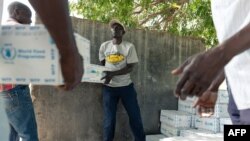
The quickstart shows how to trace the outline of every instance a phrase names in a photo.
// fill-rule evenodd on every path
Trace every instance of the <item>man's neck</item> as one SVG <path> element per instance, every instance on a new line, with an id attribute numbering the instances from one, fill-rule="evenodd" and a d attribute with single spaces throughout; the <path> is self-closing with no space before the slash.
<path id="1" fill-rule="evenodd" d="M 113 38 L 112 42 L 114 42 L 112 43 L 118 45 L 122 42 L 122 38 Z"/>

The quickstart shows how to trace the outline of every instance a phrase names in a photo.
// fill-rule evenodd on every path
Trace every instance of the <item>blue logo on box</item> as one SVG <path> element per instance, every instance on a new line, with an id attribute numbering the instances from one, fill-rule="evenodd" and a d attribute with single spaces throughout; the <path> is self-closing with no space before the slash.
<path id="1" fill-rule="evenodd" d="M 10 45 L 8 44 L 6 45 L 2 48 L 1 53 L 2 57 L 6 60 L 13 60 L 16 56 L 16 52 L 15 48 L 14 48 Z"/>

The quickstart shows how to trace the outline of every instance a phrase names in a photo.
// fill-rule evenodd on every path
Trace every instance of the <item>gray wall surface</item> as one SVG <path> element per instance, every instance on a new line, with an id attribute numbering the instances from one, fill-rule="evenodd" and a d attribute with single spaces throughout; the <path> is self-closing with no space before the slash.
<path id="1" fill-rule="evenodd" d="M 183 38 L 171 35 L 165 32 L 138 30 L 140 29 L 128 29 L 124 39 L 131 42 L 135 45 L 139 59 L 139 63 L 133 71 L 132 76 L 138 95 L 138 99 L 143 120 L 144 127 L 146 134 L 155 134 L 160 133 L 160 124 L 159 117 L 161 109 L 177 109 L 177 100 L 173 95 L 173 90 L 177 77 L 173 77 L 170 72 L 188 57 L 195 53 L 205 50 L 205 48 L 201 41 L 197 39 L 187 38 Z M 102 105 L 101 84 L 83 83 L 71 92 L 65 92 L 49 86 L 34 86 L 32 92 L 38 125 L 39 137 L 41 141 L 102 141 L 102 122 L 103 114 Z M 98 52 L 100 44 L 103 42 L 111 39 L 110 29 L 107 24 L 74 18 L 72 18 L 75 31 L 87 38 L 91 41 L 91 64 L 99 64 L 98 57 Z M 133 137 L 130 130 L 128 118 L 126 112 L 121 104 L 118 104 L 117 121 L 115 137 L 115 141 L 132 141 Z"/>

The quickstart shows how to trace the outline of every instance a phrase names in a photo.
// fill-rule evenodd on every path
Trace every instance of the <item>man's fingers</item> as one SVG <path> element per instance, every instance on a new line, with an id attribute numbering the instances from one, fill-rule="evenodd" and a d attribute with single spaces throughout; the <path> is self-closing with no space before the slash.
<path id="1" fill-rule="evenodd" d="M 201 97 L 203 95 L 206 90 L 205 88 L 199 87 L 199 91 L 193 95 L 196 95 L 194 96 Z"/>
<path id="2" fill-rule="evenodd" d="M 201 107 L 201 112 L 200 116 L 203 117 L 209 117 L 213 115 L 214 113 L 214 108 L 212 107 Z"/>
<path id="3" fill-rule="evenodd" d="M 170 72 L 174 75 L 178 75 L 182 73 L 184 69 L 189 63 L 189 59 L 187 60 L 181 65 L 175 69 Z"/>
<path id="4" fill-rule="evenodd" d="M 68 91 L 72 89 L 74 89 L 69 87 L 69 86 L 64 85 L 60 85 L 55 88 L 57 88 L 61 90 Z"/>
<path id="5" fill-rule="evenodd" d="M 194 102 L 192 107 L 195 108 L 197 108 L 200 103 L 200 98 L 197 98 Z"/>
<path id="6" fill-rule="evenodd" d="M 107 79 L 106 78 L 104 84 L 109 84 L 109 80 Z"/>
<path id="7" fill-rule="evenodd" d="M 182 92 L 179 96 L 180 99 L 182 100 L 186 100 L 187 97 L 188 96 L 183 93 Z"/>
<path id="8" fill-rule="evenodd" d="M 182 89 L 188 79 L 188 76 L 185 72 L 179 79 L 177 82 L 177 85 L 175 91 L 175 96 L 179 97 L 182 93 L 181 92 Z"/>
<path id="9" fill-rule="evenodd" d="M 182 73 L 182 72 L 183 71 L 178 68 L 177 68 L 173 70 L 172 69 L 171 74 L 176 75 L 178 75 Z"/>
<path id="10" fill-rule="evenodd" d="M 201 106 L 199 105 L 197 105 L 197 109 L 199 109 L 197 111 L 199 116 L 203 115 L 202 114 Z"/>
<path id="11" fill-rule="evenodd" d="M 57 86 L 57 88 L 62 90 L 69 91 L 74 89 L 74 87 L 75 87 L 81 82 L 68 83 L 66 81 L 64 85 L 61 85 Z"/>
<path id="12" fill-rule="evenodd" d="M 209 117 L 213 115 L 214 113 L 214 107 L 213 106 L 209 107 L 200 105 L 197 105 L 197 109 L 199 109 L 197 111 L 200 117 Z"/>
<path id="13" fill-rule="evenodd" d="M 106 78 L 106 76 L 105 76 L 100 79 L 101 80 L 102 80 Z"/>
<path id="14" fill-rule="evenodd" d="M 193 96 L 192 93 L 193 89 L 195 88 L 195 84 L 188 80 L 187 80 L 182 89 L 181 90 L 181 94 L 183 94 L 187 96 L 190 96 L 188 95 Z"/>

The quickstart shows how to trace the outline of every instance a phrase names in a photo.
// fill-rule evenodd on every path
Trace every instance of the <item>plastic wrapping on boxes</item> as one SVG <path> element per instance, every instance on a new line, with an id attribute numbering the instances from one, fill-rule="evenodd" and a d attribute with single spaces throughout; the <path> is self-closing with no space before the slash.
<path id="1" fill-rule="evenodd" d="M 213 136 L 210 137 L 200 136 L 181 137 L 180 136 L 178 137 L 174 137 L 162 139 L 159 141 L 223 141 L 223 137 Z"/>
<path id="2" fill-rule="evenodd" d="M 196 115 L 192 115 L 191 118 L 191 127 L 194 128 L 195 128 L 195 119 Z"/>
<path id="3" fill-rule="evenodd" d="M 229 99 L 227 90 L 219 90 L 218 93 L 217 103 L 228 103 Z"/>
<path id="4" fill-rule="evenodd" d="M 232 125 L 232 122 L 230 118 L 221 118 L 219 119 L 220 123 L 220 132 L 224 132 L 224 125 Z"/>
<path id="5" fill-rule="evenodd" d="M 160 120 L 161 122 L 171 126 L 174 127 L 191 127 L 191 114 L 186 113 L 184 112 L 173 110 L 161 110 Z"/>
<path id="6" fill-rule="evenodd" d="M 189 100 L 185 100 L 185 101 L 179 99 L 178 102 L 178 111 L 181 111 L 186 112 L 192 114 L 196 114 L 196 110 L 197 109 L 193 108 L 193 102 Z"/>
<path id="7" fill-rule="evenodd" d="M 215 106 L 214 113 L 213 117 L 229 117 L 229 114 L 227 108 L 228 110 L 228 104 L 216 104 Z"/>
<path id="8" fill-rule="evenodd" d="M 214 136 L 214 132 L 207 130 L 201 129 L 197 130 L 199 129 L 188 129 L 184 130 L 181 130 L 180 132 L 180 136 L 185 137 L 191 136 L 195 136 L 200 135 L 201 136 L 205 136 L 209 134 L 213 134 Z"/>
<path id="9" fill-rule="evenodd" d="M 195 116 L 195 127 L 199 129 L 203 129 L 207 130 L 215 132 L 213 133 L 218 133 L 219 131 L 220 126 L 219 122 L 219 118 L 211 118 L 213 117 L 207 118 L 200 118 L 199 116 Z"/>
<path id="10" fill-rule="evenodd" d="M 180 131 L 185 129 L 187 128 L 181 127 L 174 127 L 170 126 L 165 123 L 161 123 L 161 133 L 167 136 L 168 137 L 179 136 L 180 135 Z"/>

